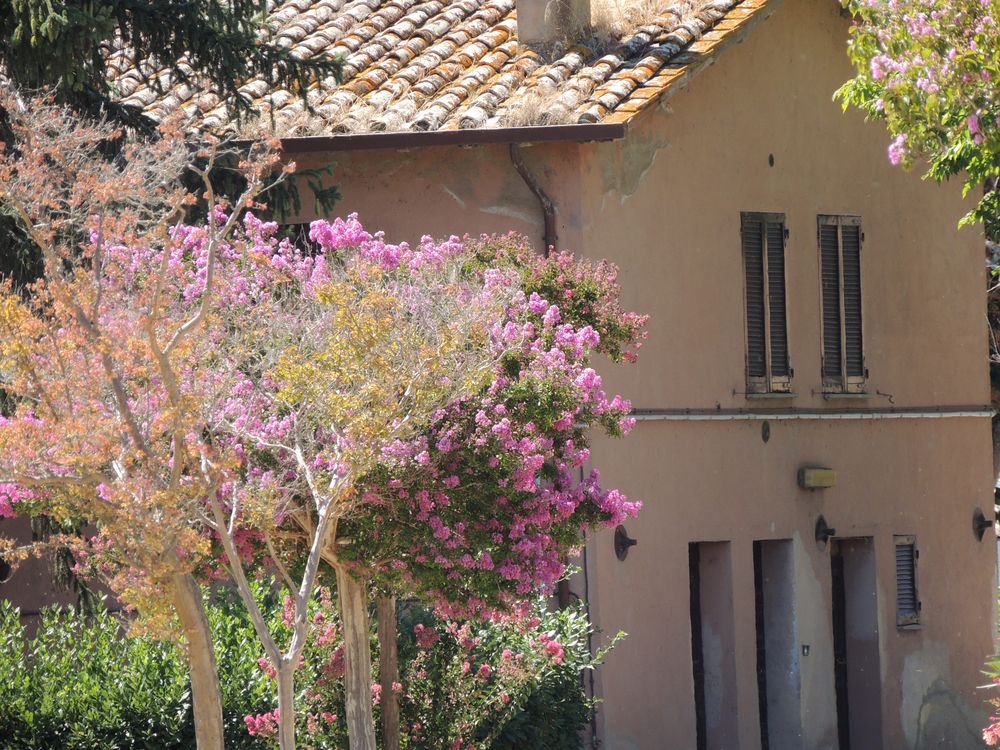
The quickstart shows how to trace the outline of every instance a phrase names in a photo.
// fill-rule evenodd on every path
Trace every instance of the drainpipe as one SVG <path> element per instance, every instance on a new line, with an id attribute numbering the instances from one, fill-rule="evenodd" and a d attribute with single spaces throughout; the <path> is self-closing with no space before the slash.
<path id="1" fill-rule="evenodd" d="M 544 222 L 543 245 L 545 258 L 549 256 L 550 250 L 556 250 L 557 237 L 555 219 L 556 208 L 553 202 L 542 188 L 535 177 L 528 169 L 524 162 L 519 143 L 510 143 L 510 160 L 525 183 L 538 200 L 543 212 Z"/>

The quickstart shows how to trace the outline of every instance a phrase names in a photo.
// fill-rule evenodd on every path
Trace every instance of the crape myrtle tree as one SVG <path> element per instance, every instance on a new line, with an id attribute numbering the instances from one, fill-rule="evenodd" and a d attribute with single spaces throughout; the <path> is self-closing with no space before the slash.
<path id="1" fill-rule="evenodd" d="M 280 746 L 294 748 L 293 677 L 304 643 L 307 610 L 319 563 L 340 518 L 356 506 L 355 477 L 369 468 L 381 445 L 407 436 L 438 409 L 482 384 L 503 346 L 486 324 L 496 318 L 511 290 L 504 274 L 485 277 L 462 272 L 459 243 L 424 243 L 391 268 L 376 248 L 364 246 L 309 258 L 273 236 L 277 225 L 260 222 L 248 211 L 275 165 L 274 152 L 252 153 L 241 165 L 249 187 L 233 206 L 216 201 L 208 174 L 222 146 L 211 144 L 194 155 L 208 161 L 202 198 L 212 207 L 205 225 L 184 225 L 182 209 L 196 198 L 175 185 L 180 171 L 194 168 L 179 133 L 167 133 L 152 147 L 125 148 L 120 159 L 104 160 L 96 149 L 118 133 L 105 123 L 78 126 L 68 112 L 40 99 L 23 108 L 8 100 L 19 157 L 0 160 L 0 196 L 26 228 L 45 260 L 44 276 L 21 297 L 8 282 L 0 306 L 4 387 L 13 401 L 0 425 L 3 488 L 9 508 L 45 513 L 61 521 L 84 519 L 98 522 L 100 532 L 85 551 L 90 568 L 104 573 L 121 599 L 139 612 L 143 625 L 165 631 L 176 611 L 188 644 L 199 746 L 222 748 L 218 680 L 200 591 L 192 575 L 217 542 L 279 680 Z M 268 533 L 287 518 L 306 531 L 308 551 L 298 581 L 274 558 L 294 597 L 292 639 L 279 647 L 256 605 L 243 566 L 259 562 L 241 552 L 251 538 L 271 544 Z"/>
<path id="2" fill-rule="evenodd" d="M 848 51 L 859 73 L 836 93 L 845 106 L 856 105 L 873 118 L 883 120 L 894 138 L 887 152 L 891 163 L 906 166 L 925 159 L 928 177 L 940 181 L 960 175 L 966 192 L 984 190 L 983 196 L 962 222 L 982 221 L 989 237 L 1000 237 L 1000 105 L 1000 0 L 850 0 L 846 6 L 855 15 Z"/>
<path id="3" fill-rule="evenodd" d="M 241 163 L 249 187 L 231 206 L 215 196 L 210 174 L 224 148 L 212 142 L 195 154 L 206 168 L 195 167 L 179 133 L 167 127 L 154 145 L 124 147 L 119 158 L 102 158 L 101 147 L 121 134 L 105 123 L 76 125 L 68 112 L 43 99 L 24 103 L 11 94 L 4 100 L 17 141 L 2 162 L 2 196 L 46 260 L 44 277 L 21 297 L 8 285 L 3 297 L 5 389 L 14 399 L 0 428 L 7 504 L 65 521 L 97 520 L 101 532 L 83 553 L 148 627 L 167 630 L 172 610 L 181 616 L 189 650 L 200 742 L 211 748 L 221 741 L 218 682 L 194 570 L 223 571 L 236 582 L 278 681 L 279 742 L 294 747 L 294 672 L 305 644 L 308 611 L 321 559 L 335 567 L 347 656 L 347 721 L 355 747 L 373 747 L 366 581 L 428 598 L 450 614 L 479 615 L 511 611 L 559 578 L 563 559 L 591 525 L 617 522 L 638 509 L 618 492 L 601 490 L 597 473 L 581 474 L 587 454 L 585 430 L 598 424 L 614 435 L 628 429 L 628 402 L 607 396 L 589 360 L 592 353 L 629 358 L 644 319 L 621 311 L 613 267 L 578 262 L 565 253 L 542 260 L 515 239 L 390 245 L 352 219 L 312 225 L 313 253 L 276 238 L 277 226 L 243 213 L 263 190 L 276 156 L 266 149 Z M 246 570 L 262 564 L 275 566 L 291 593 L 294 625 L 289 643 L 278 644 L 252 597 Z M 210 206 L 205 224 L 185 226 L 183 209 L 199 198 Z M 201 196 L 176 186 L 185 169 L 204 179 Z"/>
<path id="4" fill-rule="evenodd" d="M 587 529 L 617 524 L 640 509 L 616 490 L 602 489 L 598 471 L 582 471 L 589 456 L 587 433 L 595 427 L 617 437 L 631 428 L 630 404 L 619 396 L 609 397 L 590 361 L 596 353 L 614 360 L 634 360 L 645 318 L 621 309 L 614 265 L 576 260 L 568 252 L 539 257 L 523 239 L 512 236 L 449 244 L 467 272 L 483 280 L 484 288 L 513 283 L 517 291 L 489 326 L 498 354 L 480 388 L 437 409 L 420 430 L 382 442 L 367 471 L 354 480 L 355 508 L 343 516 L 330 538 L 325 559 L 336 567 L 344 634 L 347 717 L 352 748 L 375 748 L 371 706 L 368 608 L 370 588 L 376 591 L 381 664 L 380 674 L 384 748 L 398 746 L 394 689 L 399 674 L 394 659 L 394 594 L 416 595 L 447 617 L 517 616 L 563 575 L 566 557 L 582 544 Z M 342 221 L 314 223 L 310 235 L 325 257 L 355 247 L 363 254 L 378 257 L 389 272 L 413 264 L 413 252 L 405 245 L 386 245 L 381 235 L 368 234 L 354 216 Z M 277 531 L 292 544 L 271 557 L 293 564 L 297 553 L 293 539 Z"/>
<path id="5" fill-rule="evenodd" d="M 589 360 L 594 353 L 630 359 L 645 318 L 621 310 L 614 266 L 581 262 L 564 253 L 542 258 L 514 237 L 395 245 L 367 232 L 354 216 L 311 225 L 315 254 L 302 253 L 276 238 L 274 224 L 253 223 L 255 253 L 275 258 L 289 274 L 279 300 L 254 300 L 253 325 L 241 325 L 246 342 L 231 332 L 215 343 L 219 359 L 236 367 L 236 384 L 212 432 L 240 444 L 241 471 L 212 504 L 225 559 L 262 560 L 277 567 L 294 595 L 296 644 L 279 661 L 250 594 L 242 565 L 231 566 L 260 633 L 279 688 L 278 737 L 283 748 L 294 731 L 291 676 L 309 630 L 305 618 L 320 559 L 334 567 L 344 636 L 346 719 L 352 748 L 374 748 L 368 608 L 370 588 L 419 596 L 450 616 L 514 615 L 562 576 L 566 554 L 581 544 L 587 528 L 618 523 L 639 509 L 616 490 L 601 489 L 598 472 L 581 472 L 588 457 L 586 430 L 596 426 L 616 436 L 628 429 L 630 405 L 618 396 L 609 398 Z M 349 286 L 332 286 L 326 276 L 344 263 L 350 279 L 359 274 L 399 280 L 408 311 L 401 321 L 382 299 L 374 309 Z M 423 311 L 433 308 L 437 317 L 459 324 L 442 340 L 428 343 Z M 390 597 L 379 597 L 382 657 L 391 652 L 393 610 Z M 393 664 L 382 670 L 382 713 L 391 715 L 398 672 Z M 465 284 L 430 289 L 419 281 L 429 269 Z M 400 333 L 417 315 L 419 347 L 399 343 Z M 470 360 L 471 335 L 487 343 L 487 357 Z M 310 584 L 291 585 L 293 568 Z M 390 722 L 385 731 L 387 745 L 395 731 Z M 324 307 L 333 304 L 339 312 L 331 318 Z"/>
<path id="6" fill-rule="evenodd" d="M 390 245 L 353 221 L 317 222 L 310 231 L 319 251 L 304 253 L 245 210 L 264 189 L 276 157 L 264 148 L 243 163 L 248 189 L 232 206 L 216 199 L 209 173 L 224 146 L 213 142 L 194 154 L 207 164 L 201 197 L 175 186 L 192 155 L 169 127 L 154 146 L 124 148 L 121 159 L 101 158 L 96 149 L 121 134 L 105 123 L 81 124 L 47 100 L 8 101 L 19 154 L 0 161 L 2 195 L 45 258 L 45 275 L 23 295 L 8 284 L 0 301 L 4 387 L 11 398 L 0 428 L 4 509 L 44 513 L 61 522 L 96 521 L 100 532 L 79 554 L 139 616 L 137 627 L 169 632 L 175 612 L 187 642 L 200 747 L 222 746 L 218 677 L 195 571 L 231 575 L 246 604 L 277 680 L 281 747 L 294 747 L 294 672 L 305 644 L 308 610 L 321 558 L 335 567 L 347 650 L 348 724 L 354 746 L 373 747 L 365 578 L 373 577 L 453 607 L 464 597 L 463 611 L 478 614 L 509 609 L 558 577 L 560 554 L 579 543 L 581 529 L 591 522 L 614 522 L 637 509 L 618 493 L 600 491 L 596 475 L 574 481 L 573 471 L 586 460 L 582 429 L 598 422 L 614 433 L 626 426 L 627 402 L 607 398 L 586 359 L 592 350 L 620 356 L 643 322 L 617 308 L 613 270 L 558 256 L 543 263 L 513 241 Z M 246 576 L 258 565 L 273 565 L 291 591 L 291 639 L 279 645 L 257 608 Z M 211 206 L 207 223 L 185 226 L 182 209 L 200 197 Z M 449 443 L 466 429 L 470 460 L 461 479 Z M 464 587 L 454 566 L 483 575 Z M 479 462 L 486 489 L 485 501 L 473 490 Z M 411 477 L 412 500 L 400 484 Z"/>
<path id="7" fill-rule="evenodd" d="M 23 100 L 6 90 L 0 104 L 7 111 L 14 143 L 0 150 L 0 201 L 17 219 L 43 259 L 43 276 L 20 294 L 7 280 L 0 289 L 0 369 L 6 409 L 0 424 L 0 512 L 43 513 L 60 523 L 98 522 L 101 530 L 97 547 L 105 549 L 103 567 L 121 600 L 143 611 L 146 626 L 165 630 L 171 612 L 177 614 L 187 645 L 200 747 L 222 748 L 222 715 L 215 661 L 200 589 L 191 571 L 205 543 L 197 525 L 206 488 L 197 463 L 205 441 L 198 395 L 203 380 L 196 364 L 210 345 L 204 335 L 211 311 L 197 288 L 181 296 L 174 287 L 175 265 L 186 252 L 177 226 L 193 196 L 177 185 L 193 154 L 180 133 L 166 125 L 155 144 L 122 146 L 119 159 L 102 158 L 100 147 L 122 135 L 106 122 L 83 122 L 48 99 Z M 243 165 L 248 187 L 230 208 L 229 218 L 203 227 L 204 256 L 214 258 L 236 227 L 236 218 L 266 187 L 264 180 L 277 163 L 273 152 L 255 147 Z M 210 142 L 196 153 L 210 164 L 225 148 Z M 209 261 L 201 285 L 211 288 L 213 272 Z M 16 559 L 23 550 L 7 550 L 6 559 Z M 213 202 L 210 181 L 204 180 L 208 201 Z"/>
<path id="8" fill-rule="evenodd" d="M 226 399 L 213 408 L 208 430 L 214 437 L 214 450 L 202 458 L 209 475 L 230 463 L 227 479 L 207 496 L 213 517 L 209 524 L 222 549 L 222 557 L 244 600 L 278 684 L 278 743 L 283 749 L 295 747 L 294 676 L 309 634 L 309 609 L 322 561 L 333 566 L 346 646 L 345 687 L 349 696 L 363 694 L 368 700 L 348 700 L 346 718 L 353 746 L 362 747 L 372 728 L 367 592 L 340 559 L 341 525 L 359 513 L 370 499 L 358 491 L 359 478 L 372 471 L 386 448 L 423 430 L 437 412 L 481 389 L 510 343 L 491 328 L 515 295 L 517 276 L 493 268 L 490 274 L 477 273 L 467 262 L 465 246 L 454 240 L 438 243 L 426 239 L 414 248 L 386 244 L 381 237 L 364 237 L 343 221 L 313 223 L 311 236 L 323 238 L 316 253 L 303 253 L 287 240 L 277 240 L 277 224 L 260 222 L 251 215 L 245 221 L 247 250 L 220 264 L 217 313 L 224 321 L 213 340 L 212 377 L 228 384 Z M 274 566 L 290 591 L 292 636 L 283 650 L 254 599 L 247 574 L 261 563 Z M 302 535 L 305 547 L 301 559 L 288 559 L 280 550 Z M 267 552 L 265 560 L 255 554 L 254 543 Z"/>
<path id="9" fill-rule="evenodd" d="M 614 265 L 577 260 L 567 252 L 541 257 L 521 238 L 510 236 L 469 242 L 470 261 L 484 273 L 494 267 L 515 268 L 523 295 L 495 325 L 495 334 L 509 343 L 488 385 L 478 393 L 441 411 L 428 429 L 408 442 L 400 441 L 386 449 L 378 466 L 362 481 L 366 512 L 345 523 L 344 534 L 353 541 L 340 552 L 376 590 L 381 663 L 380 676 L 384 747 L 395 747 L 394 697 L 391 686 L 398 681 L 392 642 L 395 592 L 418 596 L 449 617 L 506 616 L 516 612 L 538 592 L 547 593 L 564 573 L 566 557 L 582 545 L 587 530 L 617 524 L 640 508 L 614 489 L 602 489 L 598 470 L 583 471 L 589 457 L 588 433 L 595 429 L 617 437 L 630 429 L 630 404 L 618 396 L 608 397 L 590 360 L 597 354 L 614 361 L 634 361 L 645 318 L 622 309 Z"/>

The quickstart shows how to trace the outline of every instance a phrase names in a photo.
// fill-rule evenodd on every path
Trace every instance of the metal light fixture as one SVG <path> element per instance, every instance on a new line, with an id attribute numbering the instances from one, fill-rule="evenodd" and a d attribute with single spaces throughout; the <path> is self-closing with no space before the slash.
<path id="1" fill-rule="evenodd" d="M 994 527 L 995 520 L 985 516 L 981 509 L 977 508 L 973 515 L 973 531 L 978 541 L 982 541 L 986 531 Z"/>
<path id="2" fill-rule="evenodd" d="M 828 525 L 826 520 L 821 514 L 816 522 L 815 529 L 815 539 L 820 545 L 825 546 L 830 538 L 836 535 L 836 529 Z"/>
<path id="3" fill-rule="evenodd" d="M 637 544 L 637 540 L 630 538 L 624 525 L 620 525 L 616 527 L 614 537 L 614 547 L 616 556 L 620 561 L 624 561 L 628 555 L 629 549 Z"/>
<path id="4" fill-rule="evenodd" d="M 0 557 L 0 584 L 6 583 L 10 579 L 12 572 L 12 567 L 4 560 Z"/>

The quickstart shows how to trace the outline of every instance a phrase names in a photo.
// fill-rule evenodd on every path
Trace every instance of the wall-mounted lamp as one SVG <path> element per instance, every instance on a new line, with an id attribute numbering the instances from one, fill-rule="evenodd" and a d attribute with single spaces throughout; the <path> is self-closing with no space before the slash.
<path id="1" fill-rule="evenodd" d="M 0 557 L 0 584 L 6 583 L 10 579 L 12 572 L 12 567 L 4 560 Z"/>
<path id="2" fill-rule="evenodd" d="M 828 525 L 826 520 L 821 514 L 816 522 L 815 529 L 815 538 L 818 544 L 825 546 L 830 538 L 836 535 L 836 529 Z"/>
<path id="3" fill-rule="evenodd" d="M 985 532 L 989 529 L 993 528 L 995 523 L 994 519 L 988 518 L 983 514 L 982 510 L 977 508 L 973 515 L 973 531 L 978 541 L 982 542 Z"/>
<path id="4" fill-rule="evenodd" d="M 614 537 L 614 547 L 616 556 L 620 561 L 624 561 L 628 555 L 629 549 L 637 544 L 637 540 L 630 538 L 624 525 L 620 525 L 616 527 Z"/>
<path id="5" fill-rule="evenodd" d="M 799 467 L 797 478 L 799 486 L 803 488 L 812 490 L 829 488 L 835 486 L 836 482 L 836 474 L 834 470 L 828 467 L 810 466 Z"/>

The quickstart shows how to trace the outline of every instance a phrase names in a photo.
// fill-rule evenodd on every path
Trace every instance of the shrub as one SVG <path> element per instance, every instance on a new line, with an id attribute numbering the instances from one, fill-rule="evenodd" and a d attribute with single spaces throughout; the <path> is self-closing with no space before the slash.
<path id="1" fill-rule="evenodd" d="M 401 746 L 407 750 L 443 750 L 447 748 L 486 750 L 570 750 L 580 747 L 582 733 L 592 718 L 595 705 L 584 690 L 584 674 L 599 664 L 621 636 L 614 638 L 610 646 L 592 657 L 588 641 L 593 631 L 582 603 L 554 613 L 540 599 L 536 604 L 536 616 L 526 620 L 456 622 L 437 619 L 431 611 L 414 602 L 402 603 L 398 610 L 400 684 L 397 691 L 400 710 Z M 299 690 L 299 729 L 310 748 L 342 748 L 347 746 L 344 717 L 343 658 L 340 630 L 328 596 L 322 591 L 309 613 L 313 624 L 299 677 L 306 690 Z M 276 745 L 274 712 L 270 710 L 246 719 L 251 731 Z M 380 687 L 372 674 L 376 720 L 380 711 Z M 372 647 L 376 654 L 378 645 L 373 633 Z M 265 662 L 261 670 L 271 671 Z"/>
<path id="2" fill-rule="evenodd" d="M 594 632 L 584 607 L 579 603 L 563 610 L 544 614 L 540 628 L 544 632 L 554 632 L 565 653 L 561 663 L 550 663 L 538 677 L 525 701 L 503 726 L 498 736 L 491 746 L 491 750 L 575 750 L 581 746 L 581 737 L 591 721 L 596 708 L 596 700 L 588 699 L 584 686 L 588 674 L 598 666 L 624 634 L 620 633 L 613 638 L 608 646 L 591 655 L 590 638 Z"/>
<path id="3" fill-rule="evenodd" d="M 444 750 L 460 740 L 461 746 L 487 750 L 571 750 L 580 746 L 580 737 L 595 709 L 583 688 L 582 676 L 604 658 L 606 650 L 591 657 L 588 644 L 592 629 L 581 604 L 558 612 L 547 612 L 539 602 L 539 615 L 525 622 L 444 622 L 417 604 L 402 604 L 399 617 L 400 701 L 403 747 L 409 750 Z M 35 637 L 29 638 L 15 607 L 0 601 L 0 745 L 0 750 L 94 750 L 187 750 L 195 745 L 190 691 L 184 658 L 175 644 L 124 635 L 124 619 L 103 609 L 90 616 L 59 608 L 43 611 Z M 227 749 L 258 750 L 273 747 L 273 691 L 251 623 L 241 602 L 219 590 L 208 609 L 217 652 L 223 697 Z M 340 631 L 329 597 L 319 597 L 311 608 L 312 632 L 296 693 L 303 743 L 318 750 L 348 747 L 344 722 Z M 274 629 L 281 629 L 284 610 L 273 588 L 261 583 L 255 591 Z"/>
<path id="4" fill-rule="evenodd" d="M 36 635 L 29 639 L 16 609 L 7 602 L 0 602 L 0 706 L 0 746 L 1 750 L 101 749 L 140 750 L 189 750 L 195 743 L 187 665 L 176 646 L 146 637 L 125 637 L 122 618 L 105 610 L 86 616 L 69 609 L 53 608 L 42 612 Z M 252 629 L 240 608 L 223 597 L 209 611 L 219 662 L 227 729 L 227 746 L 238 750 L 264 747 L 246 732 L 243 717 L 270 703 L 270 687 L 258 672 Z"/>
<path id="5" fill-rule="evenodd" d="M 71 610 L 52 609 L 42 613 L 35 638 L 28 639 L 15 608 L 5 601 L 0 604 L 0 702 L 5 708 L 0 714 L 0 733 L 4 748 L 185 748 L 193 745 L 193 728 L 188 716 L 190 705 L 186 670 L 172 646 L 142 638 L 130 639 L 121 637 L 121 621 L 105 610 L 87 619 Z"/>

